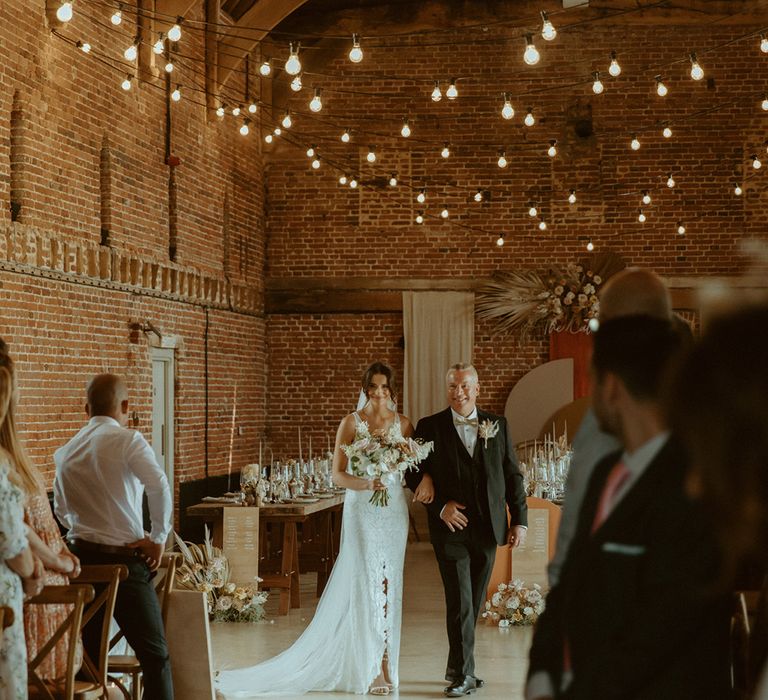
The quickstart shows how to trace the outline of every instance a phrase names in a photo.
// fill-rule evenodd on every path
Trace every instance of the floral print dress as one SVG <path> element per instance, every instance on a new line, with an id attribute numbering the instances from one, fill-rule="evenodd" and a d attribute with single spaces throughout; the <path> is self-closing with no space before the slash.
<path id="1" fill-rule="evenodd" d="M 21 491 L 8 480 L 9 466 L 0 458 L 0 605 L 10 606 L 14 612 L 14 623 L 3 632 L 0 648 L 0 700 L 27 700 L 27 661 L 22 612 L 23 594 L 20 577 L 7 566 L 6 561 L 20 554 L 28 545 L 23 517 L 24 497 Z"/>

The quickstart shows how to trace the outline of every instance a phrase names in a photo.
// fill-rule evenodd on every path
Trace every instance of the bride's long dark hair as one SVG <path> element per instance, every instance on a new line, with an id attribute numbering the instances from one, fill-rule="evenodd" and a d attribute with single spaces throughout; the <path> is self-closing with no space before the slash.
<path id="1" fill-rule="evenodd" d="M 391 399 L 394 401 L 396 400 L 396 391 L 394 381 L 395 374 L 393 369 L 384 363 L 378 361 L 371 364 L 366 370 L 362 377 L 361 386 L 364 393 L 368 398 L 368 391 L 374 375 L 380 374 L 386 377 Z"/>

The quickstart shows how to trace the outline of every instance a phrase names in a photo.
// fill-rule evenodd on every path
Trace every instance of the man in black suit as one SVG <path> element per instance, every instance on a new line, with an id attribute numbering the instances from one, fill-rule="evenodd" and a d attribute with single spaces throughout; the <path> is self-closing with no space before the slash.
<path id="1" fill-rule="evenodd" d="M 427 504 L 430 535 L 444 585 L 449 649 L 446 678 L 451 683 L 444 691 L 449 698 L 472 694 L 484 682 L 475 677 L 474 656 L 475 625 L 484 602 L 497 546 L 507 545 L 518 546 L 526 537 L 527 511 L 522 481 L 505 418 L 477 409 L 476 403 L 479 392 L 478 376 L 474 366 L 459 363 L 447 372 L 447 394 L 450 408 L 418 421 L 415 437 L 434 443 L 434 449 L 419 467 L 432 476 L 435 492 L 434 499 Z M 421 479 L 420 471 L 405 475 L 409 487 L 415 492 Z M 508 527 L 507 506 L 511 514 Z"/>
<path id="2" fill-rule="evenodd" d="M 527 700 L 566 698 L 570 700 L 722 700 L 729 697 L 728 652 L 728 596 L 717 593 L 718 557 L 709 524 L 696 503 L 685 494 L 686 462 L 683 451 L 667 431 L 659 396 L 667 368 L 681 342 L 669 321 L 634 315 L 604 322 L 595 336 L 593 359 L 593 407 L 601 428 L 619 438 L 622 450 L 606 457 L 597 466 L 588 486 L 576 529 L 558 584 L 548 593 L 546 610 L 538 621 L 531 650 Z"/>

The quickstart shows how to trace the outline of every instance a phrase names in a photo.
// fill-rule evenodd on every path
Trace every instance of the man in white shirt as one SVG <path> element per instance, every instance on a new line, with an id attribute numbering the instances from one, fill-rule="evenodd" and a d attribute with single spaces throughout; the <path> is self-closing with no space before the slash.
<path id="1" fill-rule="evenodd" d="M 84 564 L 125 564 L 129 571 L 128 578 L 119 586 L 114 615 L 128 642 L 134 650 L 142 668 L 145 698 L 153 700 L 173 700 L 173 691 L 168 650 L 158 600 L 151 579 L 161 560 L 166 540 L 171 530 L 172 510 L 170 490 L 166 477 L 155 458 L 154 452 L 141 433 L 127 428 L 128 412 L 128 395 L 123 379 L 111 374 L 95 376 L 88 386 L 86 410 L 90 420 L 69 442 L 55 453 L 54 505 L 57 517 L 68 530 L 69 546 Z M 97 658 L 100 639 L 101 620 L 96 616 L 84 629 L 84 644 L 93 658 Z M 144 492 L 147 497 L 152 528 L 149 534 L 143 529 L 142 500 Z"/>

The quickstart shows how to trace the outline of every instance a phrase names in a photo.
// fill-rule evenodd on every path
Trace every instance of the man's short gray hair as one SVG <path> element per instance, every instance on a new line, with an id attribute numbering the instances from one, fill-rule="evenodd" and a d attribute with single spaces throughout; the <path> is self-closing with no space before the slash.
<path id="1" fill-rule="evenodd" d="M 456 363 L 449 368 L 446 374 L 446 381 L 449 381 L 450 375 L 455 372 L 460 371 L 467 371 L 471 372 L 475 382 L 479 382 L 479 377 L 476 368 L 470 363 Z"/>

